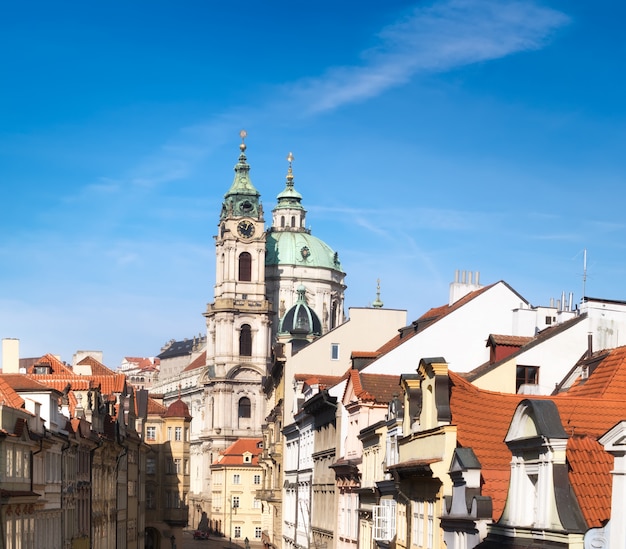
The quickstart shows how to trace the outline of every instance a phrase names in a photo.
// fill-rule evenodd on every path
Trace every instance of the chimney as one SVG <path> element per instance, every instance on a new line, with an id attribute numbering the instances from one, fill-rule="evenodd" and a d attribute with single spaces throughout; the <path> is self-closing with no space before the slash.
<path id="1" fill-rule="evenodd" d="M 15 338 L 4 338 L 2 341 L 2 374 L 15 374 L 19 373 L 19 339 Z"/>

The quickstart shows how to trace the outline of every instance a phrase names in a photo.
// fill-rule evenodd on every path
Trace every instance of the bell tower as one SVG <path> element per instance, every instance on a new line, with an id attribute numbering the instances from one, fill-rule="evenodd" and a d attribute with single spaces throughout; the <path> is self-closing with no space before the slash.
<path id="1" fill-rule="evenodd" d="M 266 296 L 265 281 L 265 263 L 266 235 L 260 194 L 251 182 L 246 155 L 246 131 L 241 131 L 240 156 L 234 169 L 235 173 L 232 185 L 224 196 L 215 240 L 216 270 L 214 302 L 209 304 L 205 313 L 207 329 L 207 367 L 202 382 L 205 388 L 206 408 L 204 431 L 213 449 L 224 449 L 237 438 L 260 436 L 263 419 L 263 405 L 260 379 L 266 374 L 270 353 L 271 305 Z"/>

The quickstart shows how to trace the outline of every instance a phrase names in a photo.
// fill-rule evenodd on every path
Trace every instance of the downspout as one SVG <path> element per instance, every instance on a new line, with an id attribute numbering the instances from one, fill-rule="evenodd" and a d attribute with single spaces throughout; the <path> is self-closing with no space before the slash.
<path id="1" fill-rule="evenodd" d="M 119 493 L 118 487 L 119 483 L 119 466 L 122 458 L 127 455 L 128 451 L 128 447 L 121 443 L 121 437 L 119 433 L 119 427 L 116 422 L 116 442 L 121 446 L 123 450 L 117 457 L 115 471 L 116 469 L 116 482 L 115 486 L 116 492 L 116 510 L 119 510 L 119 503 L 118 499 Z M 116 541 L 116 548 L 118 547 L 117 530 L 118 530 L 117 517 L 116 513 L 116 519 L 115 523 L 116 529 L 115 537 Z M 128 514 L 128 502 L 127 500 L 126 511 Z"/>
<path id="2" fill-rule="evenodd" d="M 39 450 L 30 453 L 30 491 L 33 492 L 34 490 L 34 456 L 42 452 L 43 450 L 43 441 L 46 436 L 46 429 L 45 424 L 43 428 L 44 430 L 43 435 L 40 441 L 40 445 Z"/>
<path id="3" fill-rule="evenodd" d="M 89 510 L 89 525 L 90 537 L 89 544 L 91 549 L 93 548 L 94 531 L 93 526 L 93 504 L 94 486 L 93 482 L 94 468 L 94 455 L 96 451 L 102 447 L 103 443 L 102 439 L 99 436 L 98 441 L 98 445 L 90 450 L 90 487 Z"/>
<path id="4" fill-rule="evenodd" d="M 62 546 L 65 546 L 65 526 L 66 520 L 65 516 L 66 512 L 64 498 L 65 500 L 65 492 L 66 488 L 65 483 L 65 460 L 63 455 L 71 446 L 69 435 L 66 443 L 67 446 L 64 445 L 61 450 L 61 526 L 62 542 Z"/>

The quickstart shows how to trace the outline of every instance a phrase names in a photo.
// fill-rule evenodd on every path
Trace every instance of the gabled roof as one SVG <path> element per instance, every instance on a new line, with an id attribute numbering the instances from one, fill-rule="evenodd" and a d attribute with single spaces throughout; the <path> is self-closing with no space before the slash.
<path id="1" fill-rule="evenodd" d="M 533 337 L 519 336 L 496 334 L 490 334 L 487 340 L 486 346 L 495 345 L 501 346 L 505 346 L 520 347 L 528 343 L 533 340 Z"/>
<path id="2" fill-rule="evenodd" d="M 204 351 L 186 367 L 181 371 L 185 372 L 194 370 L 205 366 L 206 364 L 207 353 L 208 352 Z"/>
<path id="3" fill-rule="evenodd" d="M 258 456 L 262 451 L 261 444 L 263 439 L 257 438 L 240 438 L 223 451 L 218 458 L 213 464 L 214 465 L 248 466 L 253 465 L 258 467 Z M 244 463 L 243 457 L 246 452 L 252 454 L 252 458 L 250 463 Z"/>
<path id="4" fill-rule="evenodd" d="M 7 379 L 8 374 L 0 375 L 0 401 L 9 406 L 13 408 L 20 409 L 24 408 L 25 402 L 23 398 L 13 389 Z"/>
<path id="5" fill-rule="evenodd" d="M 87 356 L 78 362 L 79 365 L 88 365 L 91 367 L 92 375 L 116 375 L 116 373 L 91 356 Z"/>
<path id="6" fill-rule="evenodd" d="M 294 379 L 297 381 L 303 381 L 307 386 L 318 385 L 320 389 L 324 389 L 332 387 L 336 385 L 345 379 L 348 376 L 345 374 L 341 376 L 325 375 L 306 373 L 301 373 L 299 374 L 294 374 Z"/>
<path id="7" fill-rule="evenodd" d="M 42 357 L 36 360 L 27 370 L 27 374 L 36 375 L 41 375 L 35 373 L 35 367 L 39 365 L 44 365 L 50 367 L 50 373 L 54 374 L 75 375 L 72 369 L 66 365 L 54 356 L 55 355 L 47 354 Z"/>
<path id="8" fill-rule="evenodd" d="M 4 374 L 1 376 L 10 386 L 10 387 L 16 391 L 31 392 L 39 392 L 50 391 L 51 387 L 48 385 L 41 383 L 36 380 L 31 378 L 24 374 Z"/>
<path id="9" fill-rule="evenodd" d="M 468 372 L 462 375 L 469 381 L 473 381 L 504 364 L 530 349 L 562 333 L 587 318 L 587 314 L 585 313 L 557 325 L 551 326 L 543 330 L 510 354 L 504 358 L 493 363 L 487 362 Z M 500 338 L 509 337 L 511 338 L 516 336 L 495 336 Z M 488 340 L 487 345 L 490 345 Z"/>
<path id="10" fill-rule="evenodd" d="M 167 407 L 156 401 L 154 398 L 148 397 L 148 408 L 147 410 L 148 416 L 157 415 L 163 415 L 167 411 Z"/>
<path id="11" fill-rule="evenodd" d="M 349 371 L 349 382 L 346 386 L 346 392 L 351 382 L 355 394 L 358 399 L 363 402 L 372 402 L 378 404 L 389 404 L 395 395 L 399 394 L 401 390 L 399 384 L 400 380 L 400 376 L 396 375 L 372 374 L 362 373 L 354 368 Z"/>
<path id="12" fill-rule="evenodd" d="M 453 303 L 433 308 L 425 313 L 415 321 L 413 323 L 416 327 L 418 332 L 421 331 L 430 325 L 463 306 L 496 285 L 498 283 L 493 283 L 493 284 L 485 286 L 477 290 L 470 292 Z M 500 281 L 504 284 L 512 291 L 516 293 L 510 286 L 503 281 Z M 524 302 L 525 300 L 521 296 L 520 297 Z"/>
<path id="13" fill-rule="evenodd" d="M 134 357 L 124 357 L 127 362 L 130 363 L 135 364 L 137 368 L 143 371 L 150 371 L 157 370 L 160 364 L 160 360 L 158 358 Z"/>
<path id="14" fill-rule="evenodd" d="M 568 440 L 566 455 L 569 468 L 570 481 L 574 492 L 589 527 L 601 527 L 610 516 L 612 488 L 610 472 L 613 466 L 613 456 L 604 450 L 603 446 L 592 437 L 586 436 L 575 436 Z"/>
<path id="15" fill-rule="evenodd" d="M 578 378 L 566 393 L 572 396 L 600 396 L 619 399 L 626 395 L 626 346 L 606 351 L 600 351 L 595 353 L 590 357 L 581 360 L 579 364 L 589 372 L 588 378 Z"/>
<path id="16" fill-rule="evenodd" d="M 626 416 L 626 399 L 572 397 L 568 393 L 552 396 L 533 397 L 528 400 L 549 400 L 556 405 L 564 432 L 568 436 L 567 457 L 570 467 L 569 479 L 584 517 L 590 527 L 599 525 L 610 516 L 610 486 L 611 480 L 607 463 L 613 459 L 594 441 Z M 511 454 L 504 440 L 517 405 L 528 396 L 499 393 L 478 389 L 454 372 L 449 372 L 450 384 L 450 406 L 452 414 L 452 424 L 457 425 L 457 442 L 460 447 L 472 448 L 481 464 L 484 483 L 481 494 L 492 497 L 494 518 L 499 518 L 506 500 L 510 471 Z"/>

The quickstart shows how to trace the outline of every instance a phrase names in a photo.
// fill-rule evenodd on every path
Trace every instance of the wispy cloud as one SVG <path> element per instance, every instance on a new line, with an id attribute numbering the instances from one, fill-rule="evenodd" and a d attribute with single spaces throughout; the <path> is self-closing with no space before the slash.
<path id="1" fill-rule="evenodd" d="M 377 46 L 363 51 L 360 61 L 350 66 L 330 67 L 323 75 L 286 83 L 271 94 L 272 99 L 253 107 L 239 106 L 195 126 L 183 128 L 158 150 L 124 177 L 124 187 L 149 188 L 181 180 L 189 176 L 200 162 L 224 141 L 224 135 L 231 135 L 233 123 L 245 117 L 249 126 L 270 119 L 274 122 L 288 116 L 321 114 L 355 102 L 365 101 L 406 83 L 420 73 L 443 72 L 462 66 L 504 57 L 513 53 L 541 48 L 553 31 L 566 24 L 569 18 L 563 13 L 539 6 L 530 1 L 484 0 L 444 0 L 426 5 L 420 4 L 403 19 L 382 29 L 379 33 Z M 101 190 L 99 185 L 93 185 L 92 190 Z"/>
<path id="2" fill-rule="evenodd" d="M 307 106 L 306 112 L 312 114 L 333 110 L 351 102 L 366 100 L 405 83 L 420 72 L 442 72 L 466 65 L 504 57 L 513 53 L 541 48 L 553 31 L 567 23 L 569 19 L 562 13 L 527 2 L 495 0 L 449 0 L 418 7 L 405 19 L 383 29 L 379 34 L 380 45 L 363 53 L 361 65 L 330 68 L 322 77 L 303 80 L 288 86 L 288 92 Z"/>

